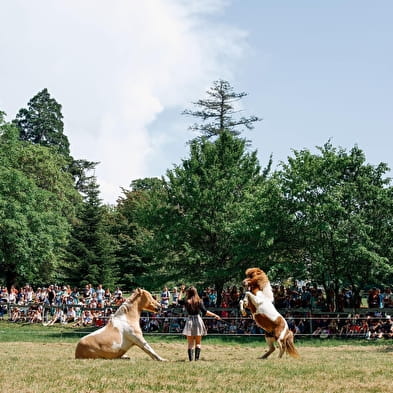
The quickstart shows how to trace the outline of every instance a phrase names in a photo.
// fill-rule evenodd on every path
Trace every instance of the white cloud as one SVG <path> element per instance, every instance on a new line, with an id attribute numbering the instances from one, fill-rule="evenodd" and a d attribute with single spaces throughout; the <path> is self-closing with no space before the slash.
<path id="1" fill-rule="evenodd" d="M 216 78 L 230 78 L 232 70 L 245 48 L 244 32 L 217 22 L 217 17 L 228 2 L 223 0 L 153 0 L 139 1 L 117 0 L 110 2 L 102 0 L 53 2 L 49 0 L 37 0 L 33 2 L 17 1 L 7 2 L 2 5 L 3 20 L 0 29 L 0 49 L 4 60 L 0 65 L 0 105 L 11 117 L 39 91 L 47 87 L 54 98 L 63 105 L 65 131 L 70 140 L 72 153 L 76 157 L 100 162 L 96 172 L 104 201 L 113 203 L 120 194 L 120 187 L 128 187 L 131 181 L 141 177 L 164 174 L 168 162 L 178 162 L 180 158 L 177 119 L 173 119 L 173 124 L 167 121 L 162 130 L 154 133 L 149 129 L 158 116 L 171 108 L 179 107 L 179 112 L 192 101 L 198 99 Z M 157 168 L 157 158 L 163 159 L 162 173 L 153 175 L 151 167 Z M 183 144 L 189 139 L 185 133 Z"/>

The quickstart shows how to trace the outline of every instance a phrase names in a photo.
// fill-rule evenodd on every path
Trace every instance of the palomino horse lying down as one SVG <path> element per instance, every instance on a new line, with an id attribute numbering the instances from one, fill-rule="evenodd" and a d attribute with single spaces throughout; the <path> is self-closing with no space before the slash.
<path id="1" fill-rule="evenodd" d="M 136 289 L 133 293 L 118 309 L 105 326 L 94 332 L 82 338 L 78 343 L 75 352 L 75 358 L 79 359 L 94 358 L 102 358 L 109 359 L 120 358 L 134 345 L 136 345 L 149 355 L 153 359 L 161 361 L 166 361 L 156 353 L 144 339 L 140 325 L 140 315 L 143 310 L 153 312 L 157 312 L 161 307 L 148 291 L 141 289 Z"/>
<path id="2" fill-rule="evenodd" d="M 280 349 L 279 358 L 283 356 L 284 352 L 298 359 L 299 355 L 294 345 L 294 338 L 293 333 L 289 328 L 287 322 L 277 310 L 272 302 L 270 282 L 266 282 L 267 278 L 266 274 L 258 268 L 253 268 L 246 271 L 247 278 L 242 283 L 250 290 L 245 293 L 244 299 L 240 301 L 240 310 L 243 315 L 247 315 L 245 307 L 250 309 L 257 325 L 265 330 L 265 339 L 269 346 L 268 351 L 260 358 L 265 359 L 275 350 L 275 341 Z M 261 288 L 261 277 L 260 272 L 262 272 L 263 282 L 263 288 Z"/>

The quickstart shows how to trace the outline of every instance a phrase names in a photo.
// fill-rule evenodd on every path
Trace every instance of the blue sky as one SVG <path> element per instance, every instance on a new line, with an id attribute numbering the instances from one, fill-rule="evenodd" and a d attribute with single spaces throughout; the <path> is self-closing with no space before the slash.
<path id="1" fill-rule="evenodd" d="M 234 1 L 227 11 L 226 18 L 248 32 L 247 42 L 250 48 L 250 56 L 236 69 L 234 82 L 250 93 L 247 108 L 265 119 L 250 136 L 260 153 L 272 152 L 276 160 L 285 160 L 293 149 L 307 148 L 311 150 L 317 145 L 321 145 L 331 138 L 334 145 L 350 148 L 356 143 L 364 150 L 370 163 L 383 161 L 392 164 L 391 152 L 393 124 L 391 108 L 393 100 L 393 28 L 391 22 L 393 3 L 386 1 L 329 1 L 254 1 L 254 7 L 244 7 L 245 1 Z"/>
<path id="2" fill-rule="evenodd" d="M 9 121 L 39 91 L 46 87 L 52 95 L 63 107 L 66 134 L 70 140 L 72 154 L 77 158 L 101 161 L 96 172 L 104 201 L 112 204 L 121 194 L 121 187 L 127 188 L 132 180 L 143 177 L 160 176 L 188 155 L 187 141 L 194 136 L 187 128 L 194 120 L 180 115 L 183 109 L 192 107 L 190 103 L 202 97 L 214 79 L 227 79 L 237 91 L 244 91 L 249 94 L 243 101 L 244 115 L 258 115 L 264 120 L 244 136 L 252 141 L 251 148 L 257 150 L 262 166 L 272 153 L 275 165 L 291 155 L 291 150 L 306 148 L 312 151 L 331 139 L 334 145 L 349 149 L 357 144 L 365 153 L 369 163 L 387 162 L 391 167 L 393 76 L 393 26 L 391 22 L 393 3 L 389 1 L 330 1 L 198 0 L 147 0 L 143 2 L 120 0 L 109 2 L 102 0 L 55 2 L 49 0 L 15 1 L 2 3 L 2 23 L 0 27 L 0 110 L 7 112 Z"/>

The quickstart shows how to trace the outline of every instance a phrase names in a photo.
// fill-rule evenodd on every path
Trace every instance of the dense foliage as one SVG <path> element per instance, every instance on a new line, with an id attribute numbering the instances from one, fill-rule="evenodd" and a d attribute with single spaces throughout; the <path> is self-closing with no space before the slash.
<path id="1" fill-rule="evenodd" d="M 330 141 L 313 153 L 308 150 L 295 151 L 276 171 L 260 167 L 256 151 L 250 150 L 250 143 L 240 136 L 243 127 L 250 129 L 259 118 L 255 116 L 236 118 L 236 102 L 244 97 L 246 93 L 236 93 L 227 81 L 216 81 L 207 93 L 207 98 L 195 102 L 197 109 L 183 112 L 201 121 L 190 127 L 201 135 L 189 141 L 189 155 L 160 178 L 136 179 L 123 192 L 115 206 L 104 206 L 99 197 L 99 189 L 92 171 L 97 163 L 70 157 L 68 139 L 63 130 L 61 107 L 45 89 L 35 96 L 12 123 L 6 123 L 4 113 L 0 117 L 0 277 L 6 284 L 49 283 L 54 280 L 79 286 L 89 283 L 112 287 L 118 284 L 125 288 L 140 286 L 154 290 L 166 284 L 189 283 L 215 286 L 219 292 L 224 285 L 238 283 L 247 267 L 259 266 L 268 272 L 271 279 L 280 281 L 292 278 L 313 280 L 335 294 L 343 285 L 352 285 L 355 290 L 377 283 L 388 286 L 393 280 L 392 245 L 393 194 L 386 164 L 373 165 L 367 164 L 364 152 L 356 146 L 348 151 L 333 146 Z"/>

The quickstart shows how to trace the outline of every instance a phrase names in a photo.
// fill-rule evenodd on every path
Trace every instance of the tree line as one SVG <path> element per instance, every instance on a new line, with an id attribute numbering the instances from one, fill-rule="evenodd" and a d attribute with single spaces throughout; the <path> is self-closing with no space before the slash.
<path id="1" fill-rule="evenodd" d="M 88 283 L 127 288 L 140 286 L 153 291 L 163 285 L 184 282 L 199 285 L 214 285 L 219 293 L 226 284 L 240 281 L 247 266 L 258 266 L 267 271 L 272 281 L 281 281 L 292 278 L 311 280 L 337 293 L 342 286 L 352 285 L 355 291 L 370 285 L 391 285 L 393 281 L 392 247 L 393 191 L 386 164 L 370 165 L 363 152 L 357 145 L 348 150 L 338 147 L 327 141 L 313 153 L 306 149 L 295 151 L 273 171 L 271 156 L 266 167 L 262 168 L 250 142 L 241 136 L 244 129 L 252 129 L 260 119 L 256 116 L 242 116 L 238 109 L 238 103 L 247 93 L 237 93 L 227 81 L 219 80 L 214 82 L 204 98 L 193 103 L 192 109 L 187 109 L 182 113 L 198 120 L 190 127 L 197 135 L 188 142 L 189 155 L 159 178 L 132 179 L 129 189 L 124 189 L 115 206 L 103 205 L 93 169 L 100 163 L 71 157 L 68 138 L 65 133 L 61 105 L 44 89 L 31 99 L 11 122 L 7 122 L 4 113 L 0 111 L 0 279 L 7 286 L 29 283 L 44 285 L 53 282 L 82 286 Z"/>

